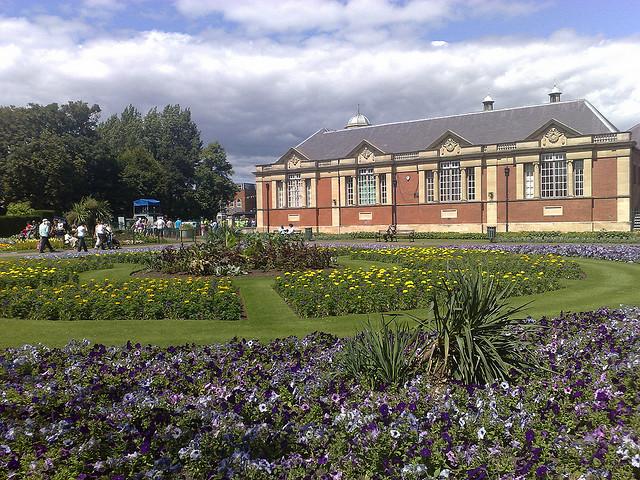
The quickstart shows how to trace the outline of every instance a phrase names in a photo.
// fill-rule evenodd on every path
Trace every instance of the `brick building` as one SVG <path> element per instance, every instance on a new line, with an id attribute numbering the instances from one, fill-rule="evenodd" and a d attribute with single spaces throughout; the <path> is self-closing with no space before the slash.
<path id="1" fill-rule="evenodd" d="M 245 218 L 249 220 L 256 220 L 256 185 L 251 183 L 239 183 L 237 185 L 238 189 L 234 195 L 234 199 L 227 204 L 226 213 L 229 216 L 237 218 Z"/>
<path id="2" fill-rule="evenodd" d="M 640 154 L 633 139 L 640 137 L 640 125 L 626 131 L 620 131 L 586 100 L 560 101 L 560 91 L 554 87 L 548 104 L 495 110 L 490 96 L 484 99 L 482 112 L 378 125 L 372 125 L 359 111 L 342 130 L 321 129 L 288 151 L 273 164 L 256 166 L 258 227 L 264 230 L 291 223 L 297 228 L 310 227 L 323 232 L 346 232 L 384 229 L 390 224 L 419 231 L 485 232 L 487 226 L 496 226 L 499 231 L 555 230 L 560 231 L 630 230 L 635 210 L 640 209 Z"/>

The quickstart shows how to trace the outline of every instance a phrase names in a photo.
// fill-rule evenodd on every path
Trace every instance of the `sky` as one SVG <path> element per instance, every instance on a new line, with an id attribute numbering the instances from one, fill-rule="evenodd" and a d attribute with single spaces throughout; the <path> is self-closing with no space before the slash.
<path id="1" fill-rule="evenodd" d="M 238 181 L 253 181 L 254 164 L 272 163 L 288 150 L 321 128 L 340 129 L 359 108 L 375 124 L 478 111 L 485 95 L 492 94 L 496 109 L 546 103 L 548 91 L 557 83 L 563 93 L 562 100 L 586 98 L 622 131 L 640 122 L 640 0 L 283 0 L 80 0 L 58 1 L 0 0 L 0 105 L 46 104 L 80 100 L 101 105 L 103 120 L 132 104 L 144 113 L 153 107 L 177 103 L 190 109 L 205 142 L 218 141 L 225 147 Z"/>

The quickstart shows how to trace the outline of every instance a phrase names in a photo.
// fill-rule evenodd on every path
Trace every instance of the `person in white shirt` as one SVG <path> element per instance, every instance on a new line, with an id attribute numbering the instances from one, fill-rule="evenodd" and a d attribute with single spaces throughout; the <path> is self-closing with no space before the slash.
<path id="1" fill-rule="evenodd" d="M 156 221 L 155 223 L 156 233 L 158 236 L 164 236 L 164 229 L 166 225 L 165 220 L 161 217 L 159 217 Z"/>
<path id="2" fill-rule="evenodd" d="M 287 228 L 286 233 L 290 235 L 291 234 L 295 233 L 295 230 L 293 224 L 289 224 L 288 229 Z"/>
<path id="3" fill-rule="evenodd" d="M 287 229 L 282 225 L 281 225 L 278 230 L 278 233 L 282 235 L 286 234 L 287 233 Z"/>
<path id="4" fill-rule="evenodd" d="M 86 237 L 87 229 L 85 224 L 83 223 L 82 223 L 78 226 L 77 231 L 77 236 L 78 240 L 77 245 L 77 250 L 79 253 L 82 249 L 86 252 L 88 251 L 87 248 L 85 237 Z"/>
<path id="5" fill-rule="evenodd" d="M 98 248 L 105 249 L 106 238 L 105 233 L 105 227 L 103 223 L 99 221 L 96 225 L 95 230 L 95 235 L 97 239 L 96 241 L 95 248 L 98 249 Z"/>

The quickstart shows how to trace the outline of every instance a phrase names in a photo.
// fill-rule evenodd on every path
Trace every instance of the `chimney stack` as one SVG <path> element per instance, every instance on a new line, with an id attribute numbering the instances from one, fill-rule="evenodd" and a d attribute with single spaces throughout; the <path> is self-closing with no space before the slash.
<path id="1" fill-rule="evenodd" d="M 494 101 L 490 95 L 487 95 L 483 100 L 483 110 L 486 111 L 491 111 L 495 108 L 493 108 Z"/>
<path id="2" fill-rule="evenodd" d="M 560 102 L 560 97 L 562 92 L 560 90 L 555 83 L 554 86 L 550 93 L 548 94 L 550 99 L 550 103 L 553 103 Z"/>

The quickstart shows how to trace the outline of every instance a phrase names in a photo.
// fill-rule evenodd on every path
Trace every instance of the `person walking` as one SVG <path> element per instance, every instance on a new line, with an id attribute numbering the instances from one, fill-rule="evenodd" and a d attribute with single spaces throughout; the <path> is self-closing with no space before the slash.
<path id="1" fill-rule="evenodd" d="M 97 240 L 95 246 L 96 249 L 100 248 L 100 249 L 104 250 L 105 248 L 106 239 L 105 228 L 104 224 L 100 221 L 96 224 L 95 230 L 95 234 L 97 238 Z"/>
<path id="2" fill-rule="evenodd" d="M 82 249 L 86 252 L 88 251 L 85 236 L 86 238 L 87 229 L 86 224 L 82 223 L 78 226 L 77 231 L 77 235 L 78 241 L 77 246 L 77 250 L 79 253 Z"/>
<path id="3" fill-rule="evenodd" d="M 48 220 L 45 217 L 39 227 L 40 243 L 39 253 L 44 253 L 45 247 L 49 248 L 50 252 L 55 252 L 49 240 L 49 238 L 51 231 L 51 226 Z"/>

